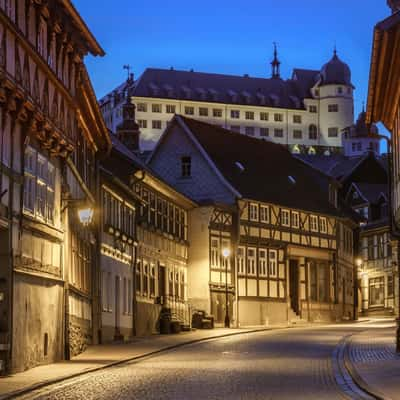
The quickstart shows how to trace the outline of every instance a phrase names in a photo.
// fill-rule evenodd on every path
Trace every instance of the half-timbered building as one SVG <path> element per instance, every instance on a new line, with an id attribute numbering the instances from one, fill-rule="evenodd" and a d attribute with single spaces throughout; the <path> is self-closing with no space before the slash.
<path id="1" fill-rule="evenodd" d="M 192 306 L 212 313 L 218 322 L 224 322 L 226 315 L 238 325 L 256 325 L 297 321 L 302 318 L 313 321 L 335 319 L 353 316 L 354 283 L 353 238 L 354 221 L 337 204 L 337 182 L 295 158 L 283 146 L 265 141 L 261 141 L 208 124 L 176 115 L 164 133 L 149 160 L 149 165 L 167 182 L 196 201 L 200 206 L 191 211 L 188 289 Z"/>
<path id="2" fill-rule="evenodd" d="M 83 61 L 86 54 L 103 55 L 103 51 L 69 0 L 46 2 L 41 1 L 9 0 L 0 2 L 0 118 L 1 130 L 0 190 L 1 196 L 0 227 L 0 372 L 24 370 L 38 364 L 52 362 L 79 352 L 92 340 L 94 325 L 92 318 L 92 277 L 95 259 L 93 252 L 96 240 L 92 232 L 79 226 L 76 206 L 94 202 L 96 187 L 96 165 L 98 157 L 108 151 L 110 143 Z"/>

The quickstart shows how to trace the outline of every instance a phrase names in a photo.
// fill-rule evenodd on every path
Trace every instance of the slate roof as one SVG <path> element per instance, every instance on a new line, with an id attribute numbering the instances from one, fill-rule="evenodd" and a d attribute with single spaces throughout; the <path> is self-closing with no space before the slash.
<path id="1" fill-rule="evenodd" d="M 360 183 L 355 184 L 365 198 L 367 199 L 370 204 L 377 204 L 382 194 L 384 194 L 387 199 L 388 193 L 388 185 L 384 184 L 378 184 Z"/>
<path id="2" fill-rule="evenodd" d="M 181 116 L 176 116 L 184 123 L 227 181 L 245 198 L 325 214 L 339 216 L 339 212 L 328 200 L 328 190 L 330 178 L 321 172 L 309 166 L 300 160 L 292 156 L 290 152 L 282 145 L 246 136 L 209 124 Z M 243 169 L 239 167 L 237 163 L 241 165 Z"/>
<path id="3" fill-rule="evenodd" d="M 247 105 L 295 109 L 304 109 L 303 98 L 311 97 L 310 89 L 315 83 L 319 71 L 297 69 L 296 79 L 283 80 L 279 78 L 259 78 L 246 76 L 239 76 L 189 71 L 147 68 L 138 80 L 133 91 L 133 96 L 140 97 L 146 97 L 167 98 L 181 100 L 188 100 Z"/>
<path id="4" fill-rule="evenodd" d="M 336 51 L 335 49 L 332 59 L 322 67 L 321 72 L 322 84 L 342 84 L 352 86 L 351 79 L 351 72 L 349 66 L 341 60 L 337 55 Z"/>

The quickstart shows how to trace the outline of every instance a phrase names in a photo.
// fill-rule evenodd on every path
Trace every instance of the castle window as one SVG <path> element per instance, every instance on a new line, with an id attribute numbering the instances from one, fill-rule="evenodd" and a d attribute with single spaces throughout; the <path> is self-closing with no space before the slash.
<path id="1" fill-rule="evenodd" d="M 312 113 L 317 113 L 317 106 L 313 105 L 310 105 L 309 108 L 309 112 Z"/>
<path id="2" fill-rule="evenodd" d="M 312 140 L 316 140 L 318 135 L 318 134 L 317 126 L 313 124 L 310 125 L 309 126 L 309 139 Z"/>
<path id="3" fill-rule="evenodd" d="M 343 92 L 343 88 L 342 87 L 338 87 L 337 89 L 337 93 L 340 94 L 344 93 Z"/>
<path id="4" fill-rule="evenodd" d="M 302 131 L 300 130 L 294 130 L 293 133 L 293 138 L 296 139 L 302 139 Z"/>
<path id="5" fill-rule="evenodd" d="M 250 111 L 246 111 L 245 114 L 245 119 L 248 120 L 254 120 L 254 112 Z"/>
<path id="6" fill-rule="evenodd" d="M 147 128 L 147 120 L 144 120 L 138 119 L 138 124 L 140 128 L 145 128 L 143 129 Z"/>
<path id="7" fill-rule="evenodd" d="M 181 157 L 181 177 L 183 178 L 187 178 L 191 177 L 191 157 L 189 156 L 183 156 L 185 157 Z"/>
<path id="8" fill-rule="evenodd" d="M 207 117 L 208 115 L 208 108 L 202 107 L 200 107 L 199 110 L 199 116 L 202 116 Z"/>
<path id="9" fill-rule="evenodd" d="M 162 105 L 160 104 L 152 104 L 152 112 L 155 113 L 161 113 L 162 111 Z"/>
<path id="10" fill-rule="evenodd" d="M 166 105 L 166 113 L 171 114 L 175 114 L 176 110 L 176 106 L 174 105 Z"/>
<path id="11" fill-rule="evenodd" d="M 263 121 L 267 121 L 269 120 L 269 116 L 268 112 L 260 112 L 260 120 Z"/>
<path id="12" fill-rule="evenodd" d="M 159 120 L 153 120 L 152 123 L 152 128 L 155 129 L 162 129 L 162 122 Z"/>
<path id="13" fill-rule="evenodd" d="M 274 121 L 277 122 L 282 122 L 283 120 L 283 114 L 279 113 L 275 113 L 274 116 Z"/>
<path id="14" fill-rule="evenodd" d="M 231 110 L 231 118 L 234 119 L 239 119 L 240 117 L 240 111 L 238 110 Z"/>
<path id="15" fill-rule="evenodd" d="M 268 137 L 269 135 L 269 128 L 260 128 L 260 136 L 263 137 Z"/>
<path id="16" fill-rule="evenodd" d="M 338 128 L 336 127 L 332 127 L 328 128 L 328 137 L 338 137 Z"/>
<path id="17" fill-rule="evenodd" d="M 277 137 L 282 138 L 283 136 L 283 129 L 274 129 L 274 137 Z"/>
<path id="18" fill-rule="evenodd" d="M 338 112 L 339 109 L 338 104 L 328 104 L 328 112 Z"/>
<path id="19" fill-rule="evenodd" d="M 194 107 L 190 106 L 185 106 L 184 111 L 185 109 L 185 114 L 188 115 L 194 115 Z"/>
<path id="20" fill-rule="evenodd" d="M 293 115 L 293 123 L 296 123 L 300 124 L 302 123 L 302 119 L 301 115 Z"/>
<path id="21" fill-rule="evenodd" d="M 137 106 L 137 111 L 140 112 L 147 112 L 147 104 L 145 103 L 138 103 Z"/>
<path id="22" fill-rule="evenodd" d="M 222 117 L 222 110 L 220 109 L 213 109 L 213 117 L 219 118 Z"/>

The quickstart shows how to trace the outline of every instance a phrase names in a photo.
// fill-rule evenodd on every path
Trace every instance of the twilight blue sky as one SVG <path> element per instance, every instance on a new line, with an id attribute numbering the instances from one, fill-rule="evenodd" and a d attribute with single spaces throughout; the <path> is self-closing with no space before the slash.
<path id="1" fill-rule="evenodd" d="M 125 64 L 131 64 L 136 77 L 147 67 L 160 67 L 210 72 L 269 77 L 273 41 L 278 43 L 279 57 L 282 63 L 281 74 L 284 79 L 289 78 L 294 67 L 318 69 L 332 57 L 333 48 L 336 42 L 339 57 L 351 66 L 353 83 L 356 87 L 355 98 L 355 112 L 359 113 L 366 98 L 373 25 L 391 13 L 384 0 L 336 0 L 332 1 L 310 0 L 295 1 L 291 0 L 249 0 L 245 1 L 229 0 L 210 1 L 164 0 L 141 1 L 135 0 L 115 0 L 111 2 L 94 0 L 73 0 L 76 7 L 106 52 L 106 56 L 102 58 L 88 58 L 87 63 L 98 98 L 102 96 L 126 79 L 126 72 L 121 68 Z"/>

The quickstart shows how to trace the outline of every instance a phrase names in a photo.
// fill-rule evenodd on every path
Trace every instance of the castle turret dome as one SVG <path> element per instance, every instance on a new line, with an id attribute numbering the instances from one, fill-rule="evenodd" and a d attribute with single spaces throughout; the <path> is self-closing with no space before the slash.
<path id="1" fill-rule="evenodd" d="M 320 73 L 322 81 L 321 83 L 322 85 L 327 84 L 339 84 L 351 86 L 351 72 L 349 66 L 345 63 L 337 56 L 337 53 L 335 49 L 332 59 L 322 67 Z"/>

